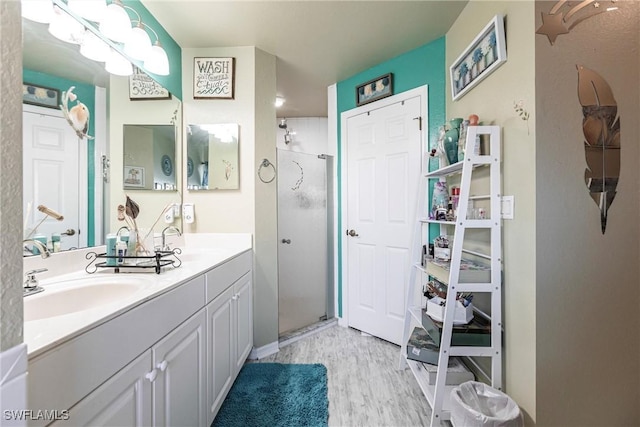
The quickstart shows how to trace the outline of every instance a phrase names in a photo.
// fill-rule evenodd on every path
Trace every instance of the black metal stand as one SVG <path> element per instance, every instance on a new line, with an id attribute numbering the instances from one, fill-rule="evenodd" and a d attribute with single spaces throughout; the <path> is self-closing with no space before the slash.
<path id="1" fill-rule="evenodd" d="M 178 248 L 168 251 L 156 251 L 153 255 L 143 256 L 111 256 L 104 253 L 99 254 L 95 252 L 90 252 L 86 254 L 86 258 L 91 262 L 85 267 L 85 271 L 91 275 L 101 268 L 109 268 L 114 270 L 114 273 L 119 273 L 121 268 L 147 269 L 154 268 L 156 274 L 160 274 L 162 267 L 170 266 L 174 268 L 179 268 L 183 262 L 176 256 L 181 254 L 181 250 Z M 107 260 L 103 262 L 95 262 L 101 259 Z"/>

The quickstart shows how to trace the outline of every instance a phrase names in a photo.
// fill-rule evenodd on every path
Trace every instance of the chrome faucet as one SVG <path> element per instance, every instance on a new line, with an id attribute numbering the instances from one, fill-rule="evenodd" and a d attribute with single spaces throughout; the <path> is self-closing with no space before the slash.
<path id="1" fill-rule="evenodd" d="M 167 226 L 162 232 L 162 246 L 161 250 L 166 251 L 171 250 L 169 246 L 169 245 L 166 244 L 166 235 L 170 232 L 172 231 L 179 236 L 181 236 L 181 232 L 180 231 L 177 227 L 173 226 Z"/>
<path id="2" fill-rule="evenodd" d="M 38 269 L 29 271 L 25 273 L 26 278 L 23 287 L 23 295 L 24 297 L 44 291 L 44 288 L 40 287 L 37 279 L 36 274 L 47 271 L 49 270 L 47 268 Z"/>
<path id="3" fill-rule="evenodd" d="M 50 253 L 45 245 L 41 242 L 37 240 L 29 238 L 30 239 L 24 239 L 23 242 L 24 243 L 30 242 L 34 244 L 33 245 L 37 247 L 39 251 L 42 258 L 48 258 L 50 255 Z"/>

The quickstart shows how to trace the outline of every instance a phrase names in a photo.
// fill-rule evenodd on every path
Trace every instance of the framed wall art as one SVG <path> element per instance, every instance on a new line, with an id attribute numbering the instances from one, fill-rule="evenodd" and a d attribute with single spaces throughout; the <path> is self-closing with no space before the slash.
<path id="1" fill-rule="evenodd" d="M 453 63 L 450 67 L 450 75 L 452 98 L 454 101 L 460 98 L 500 66 L 507 60 L 506 45 L 504 27 L 504 21 L 502 15 L 496 15 L 485 27 Z"/>
<path id="2" fill-rule="evenodd" d="M 231 57 L 222 58 L 194 57 L 193 80 L 193 95 L 194 99 L 234 99 L 234 86 L 235 58 Z"/>
<path id="3" fill-rule="evenodd" d="M 143 167 L 137 166 L 124 166 L 124 187 L 145 188 L 145 172 Z"/>
<path id="4" fill-rule="evenodd" d="M 167 99 L 171 98 L 169 91 L 162 86 L 137 67 L 133 66 L 133 74 L 129 76 L 129 96 L 130 100 L 144 100 Z"/>
<path id="5" fill-rule="evenodd" d="M 23 103 L 44 107 L 56 109 L 60 109 L 60 90 L 39 85 L 23 82 Z"/>
<path id="6" fill-rule="evenodd" d="M 393 77 L 392 73 L 389 73 L 371 80 L 356 87 L 356 105 L 359 106 L 393 95 Z"/>

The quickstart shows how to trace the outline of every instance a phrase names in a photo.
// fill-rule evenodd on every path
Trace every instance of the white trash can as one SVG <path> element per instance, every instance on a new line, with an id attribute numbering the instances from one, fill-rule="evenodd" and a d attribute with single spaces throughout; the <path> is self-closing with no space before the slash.
<path id="1" fill-rule="evenodd" d="M 451 392 L 451 422 L 454 427 L 524 427 L 524 421 L 519 407 L 514 400 L 504 393 L 483 383 L 472 381 L 468 381 L 454 388 Z"/>

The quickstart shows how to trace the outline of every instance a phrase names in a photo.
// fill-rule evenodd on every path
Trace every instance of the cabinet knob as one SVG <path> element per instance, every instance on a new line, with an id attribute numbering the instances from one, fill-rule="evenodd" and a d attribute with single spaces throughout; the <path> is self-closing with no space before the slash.
<path id="1" fill-rule="evenodd" d="M 234 294 L 231 299 L 233 300 L 237 300 L 239 298 L 239 294 Z"/>
<path id="2" fill-rule="evenodd" d="M 145 378 L 152 382 L 156 379 L 157 373 L 156 369 L 153 369 L 153 370 L 145 375 Z"/>
<path id="3" fill-rule="evenodd" d="M 164 372 L 166 370 L 168 363 L 166 360 L 163 360 L 161 363 L 157 364 L 157 368 L 160 369 L 161 372 Z"/>

